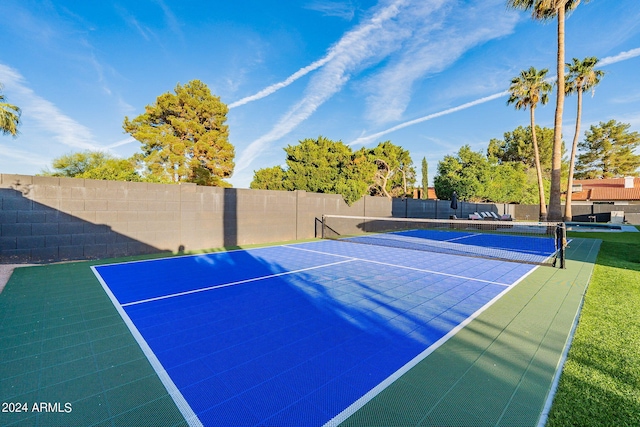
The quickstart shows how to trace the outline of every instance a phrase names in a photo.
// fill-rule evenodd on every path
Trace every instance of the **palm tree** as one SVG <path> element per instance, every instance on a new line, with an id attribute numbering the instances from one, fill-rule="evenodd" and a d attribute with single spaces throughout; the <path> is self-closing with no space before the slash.
<path id="1" fill-rule="evenodd" d="M 590 90 L 594 91 L 596 86 L 604 75 L 603 71 L 594 69 L 598 61 L 597 57 L 587 57 L 583 61 L 573 58 L 572 63 L 567 63 L 568 71 L 566 78 L 565 93 L 570 94 L 577 93 L 577 114 L 576 125 L 569 166 L 569 171 L 564 218 L 565 221 L 571 221 L 572 217 L 572 209 L 571 205 L 572 199 L 572 191 L 574 171 L 575 159 L 581 122 L 582 102 L 582 95 L 585 90 Z"/>
<path id="2" fill-rule="evenodd" d="M 581 0 L 507 0 L 507 6 L 522 10 L 531 10 L 534 19 L 546 21 L 557 17 L 557 89 L 556 108 L 554 122 L 554 137 L 551 178 L 551 187 L 549 209 L 549 219 L 556 221 L 562 218 L 560 195 L 561 189 L 562 135 L 562 118 L 564 106 L 565 86 L 564 74 L 565 60 L 564 44 L 565 34 L 565 13 L 572 11 L 580 4 Z"/>
<path id="3" fill-rule="evenodd" d="M 17 128 L 20 122 L 20 118 L 21 110 L 16 106 L 5 102 L 5 97 L 0 92 L 0 127 L 2 134 L 6 135 L 9 134 L 15 137 L 18 132 Z M 0 90 L 2 90 L 2 84 L 0 84 Z"/>
<path id="4" fill-rule="evenodd" d="M 539 71 L 532 67 L 528 70 L 521 71 L 520 75 L 512 79 L 509 89 L 510 96 L 506 105 L 515 104 L 516 110 L 530 108 L 530 117 L 532 137 L 536 170 L 538 182 L 540 211 L 539 218 L 540 221 L 546 221 L 547 217 L 546 200 L 544 190 L 541 165 L 535 127 L 535 111 L 536 107 L 539 102 L 544 105 L 548 102 L 548 94 L 552 89 L 552 85 L 545 80 L 548 69 L 544 69 Z"/>

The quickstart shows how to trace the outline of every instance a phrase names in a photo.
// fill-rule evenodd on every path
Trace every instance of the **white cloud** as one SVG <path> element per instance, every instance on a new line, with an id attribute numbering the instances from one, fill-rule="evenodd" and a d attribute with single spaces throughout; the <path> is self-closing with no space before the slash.
<path id="1" fill-rule="evenodd" d="M 457 112 L 487 102 L 509 95 L 507 91 L 502 92 L 480 98 L 462 105 L 416 119 L 404 122 L 382 131 L 370 135 L 362 136 L 351 142 L 350 144 L 361 144 L 366 145 L 383 136 L 398 130 L 417 124 L 439 117 Z M 640 48 L 636 48 L 610 57 L 605 58 L 599 62 L 599 66 L 612 64 L 634 58 L 640 55 Z M 637 122 L 637 116 L 629 116 L 631 117 L 627 120 L 633 124 Z M 557 77 L 553 76 L 546 80 L 553 81 Z"/>
<path id="2" fill-rule="evenodd" d="M 155 39 L 155 34 L 146 26 L 139 22 L 139 20 L 128 11 L 119 5 L 114 5 L 115 9 L 122 18 L 127 24 L 138 32 L 147 42 L 151 41 L 152 37 Z"/>
<path id="3" fill-rule="evenodd" d="M 101 148 L 88 128 L 77 122 L 63 113 L 51 102 L 35 94 L 33 90 L 27 86 L 23 77 L 19 72 L 8 66 L 0 63 L 0 79 L 5 85 L 5 92 L 11 94 L 12 101 L 22 109 L 22 122 L 32 122 L 39 128 L 51 134 L 55 142 L 77 149 L 99 150 Z"/>
<path id="4" fill-rule="evenodd" d="M 345 2 L 341 1 L 321 0 L 316 0 L 304 6 L 305 8 L 319 12 L 326 16 L 337 17 L 350 21 L 352 20 L 355 14 L 355 7 L 352 1 Z"/>
<path id="5" fill-rule="evenodd" d="M 106 149 L 110 150 L 118 147 L 132 143 L 137 141 L 132 137 L 128 137 L 124 139 L 116 142 L 106 147 Z"/>
<path id="6" fill-rule="evenodd" d="M 250 144 L 241 154 L 237 163 L 236 171 L 243 171 L 271 143 L 280 139 L 312 115 L 317 108 L 342 89 L 351 77 L 386 59 L 390 63 L 371 78 L 366 86 L 371 94 L 368 98 L 369 116 L 377 122 L 389 122 L 400 118 L 411 98 L 413 82 L 429 73 L 443 70 L 470 48 L 491 39 L 511 33 L 518 19 L 517 13 L 502 13 L 499 18 L 487 21 L 486 16 L 499 7 L 503 10 L 502 0 L 483 1 L 473 5 L 455 7 L 445 0 L 394 0 L 378 10 L 371 18 L 347 33 L 330 49 L 325 57 L 291 75 L 287 80 L 267 88 L 257 94 L 232 104 L 234 107 L 268 95 L 289 84 L 312 71 L 318 70 L 309 83 L 304 93 L 304 97 L 285 114 L 270 131 Z"/>
<path id="7" fill-rule="evenodd" d="M 161 8 L 164 14 L 166 22 L 172 32 L 181 39 L 184 39 L 184 35 L 182 32 L 181 25 L 175 15 L 172 11 L 166 4 L 163 0 L 156 0 L 157 3 Z"/>
<path id="8" fill-rule="evenodd" d="M 408 17 L 401 21 L 401 26 L 414 28 L 414 34 L 406 40 L 403 47 L 383 70 L 375 74 L 366 86 L 370 93 L 367 99 L 368 119 L 378 124 L 400 120 L 413 95 L 413 87 L 415 82 L 429 75 L 441 72 L 450 66 L 470 49 L 489 40 L 512 33 L 518 19 L 517 13 L 504 13 L 502 1 L 498 2 L 494 0 L 454 7 L 448 4 L 446 8 L 441 8 L 442 4 L 434 2 L 421 3 L 411 7 Z M 495 13 L 498 8 L 501 13 Z"/>
<path id="9" fill-rule="evenodd" d="M 640 56 L 640 46 L 639 48 L 635 48 L 628 51 L 622 52 L 616 55 L 604 58 L 597 63 L 599 67 L 605 66 L 623 61 L 634 58 Z"/>
<path id="10" fill-rule="evenodd" d="M 344 35 L 321 61 L 326 62 L 319 73 L 312 79 L 305 91 L 304 97 L 285 114 L 269 132 L 251 143 L 241 154 L 236 165 L 236 171 L 239 172 L 249 167 L 250 163 L 272 142 L 281 138 L 292 130 L 309 117 L 321 105 L 329 98 L 341 89 L 350 76 L 356 69 L 375 57 L 380 58 L 381 52 L 386 51 L 389 44 L 403 36 L 396 32 L 388 31 L 386 25 L 400 14 L 407 0 L 397 0 L 378 11 L 372 18 Z"/>
<path id="11" fill-rule="evenodd" d="M 351 74 L 362 70 L 373 64 L 378 63 L 392 52 L 400 47 L 399 41 L 411 36 L 411 31 L 402 26 L 402 16 L 416 10 L 406 9 L 413 4 L 406 0 L 397 0 L 380 10 L 370 19 L 345 35 L 331 48 L 328 61 L 312 79 L 306 89 L 304 97 L 285 114 L 269 132 L 251 143 L 242 153 L 236 165 L 236 171 L 240 172 L 248 167 L 255 158 L 273 142 L 283 137 L 314 113 L 319 106 L 341 89 L 350 78 Z M 431 7 L 425 7 L 424 2 L 419 9 L 424 13 L 429 13 L 442 4 L 444 0 L 431 0 Z"/>

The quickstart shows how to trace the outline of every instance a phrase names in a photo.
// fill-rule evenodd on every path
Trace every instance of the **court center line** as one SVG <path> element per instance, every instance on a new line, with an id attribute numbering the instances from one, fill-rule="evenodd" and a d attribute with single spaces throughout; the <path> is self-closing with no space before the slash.
<path id="1" fill-rule="evenodd" d="M 469 234 L 469 235 L 457 237 L 455 238 L 444 240 L 447 242 L 449 242 L 457 240 L 464 239 L 477 236 L 481 235 L 479 234 Z"/>
<path id="2" fill-rule="evenodd" d="M 512 285 L 510 284 L 463 276 L 430 270 L 398 265 L 377 261 L 334 254 L 329 252 L 325 252 L 314 250 L 301 248 L 287 245 L 282 246 L 292 249 L 306 251 L 326 255 L 332 255 L 340 257 L 348 258 L 351 260 L 355 260 L 392 267 L 396 268 L 405 269 L 422 272 L 467 280 L 474 281 L 508 287 Z"/>
<path id="3" fill-rule="evenodd" d="M 192 294 L 217 289 L 228 287 L 251 282 L 298 273 L 345 263 L 356 261 L 359 259 L 349 257 L 349 259 L 332 263 L 295 270 L 289 271 L 253 278 L 217 285 L 171 294 L 146 299 L 127 303 L 121 305 L 122 307 L 126 307 L 140 304 L 150 302 L 162 300 L 170 298 Z"/>

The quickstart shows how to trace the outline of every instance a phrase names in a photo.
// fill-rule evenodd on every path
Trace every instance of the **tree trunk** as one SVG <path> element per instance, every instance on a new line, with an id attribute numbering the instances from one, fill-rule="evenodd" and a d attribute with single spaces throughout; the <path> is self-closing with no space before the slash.
<path id="1" fill-rule="evenodd" d="M 403 176 L 403 196 L 401 197 L 405 197 L 407 194 L 407 186 L 406 173 L 404 169 L 404 167 L 401 171 Z"/>
<path id="2" fill-rule="evenodd" d="M 546 199 L 545 197 L 541 166 L 540 162 L 539 151 L 537 142 L 537 138 L 535 128 L 535 119 L 534 114 L 535 108 L 533 105 L 530 110 L 530 114 L 532 137 L 536 170 L 538 183 L 539 193 L 539 203 L 540 207 L 539 212 L 539 221 L 546 221 L 547 219 Z"/>
<path id="3" fill-rule="evenodd" d="M 576 125 L 569 166 L 569 171 L 567 187 L 567 194 L 565 206 L 564 221 L 572 221 L 572 189 L 576 154 L 581 121 L 582 97 L 583 92 L 582 87 L 578 87 L 577 94 L 578 101 Z"/>
<path id="4" fill-rule="evenodd" d="M 557 78 L 557 99 L 554 123 L 554 137 L 552 161 L 551 182 L 549 210 L 548 218 L 552 221 L 558 221 L 562 220 L 561 202 L 560 198 L 561 194 L 561 172 L 562 150 L 562 120 L 564 104 L 565 88 L 565 79 L 564 75 L 565 65 L 564 39 L 565 25 L 565 13 L 564 2 L 560 2 L 557 13 L 558 27 Z"/>
<path id="5" fill-rule="evenodd" d="M 378 163 L 382 163 L 386 169 L 386 173 L 384 175 L 380 173 L 379 169 L 377 173 L 381 180 L 382 180 L 381 189 L 384 195 L 391 201 L 392 197 L 388 192 L 386 188 L 387 183 L 393 172 L 385 161 L 381 159 L 376 159 L 375 162 Z"/>

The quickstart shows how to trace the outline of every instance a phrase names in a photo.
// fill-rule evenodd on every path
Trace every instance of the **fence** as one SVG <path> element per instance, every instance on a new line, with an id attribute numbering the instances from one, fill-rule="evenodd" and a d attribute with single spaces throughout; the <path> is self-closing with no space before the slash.
<path id="1" fill-rule="evenodd" d="M 205 187 L 188 184 L 177 185 L 14 175 L 0 175 L 0 263 L 23 262 L 40 262 L 104 258 L 161 252 L 173 252 L 314 238 L 319 235 L 319 222 L 323 214 L 333 214 L 384 217 L 448 218 L 452 215 L 463 218 L 474 212 L 492 211 L 498 214 L 509 214 L 516 219 L 537 219 L 539 207 L 515 205 L 459 202 L 457 210 L 451 210 L 449 201 L 433 200 L 393 199 L 366 196 L 349 207 L 339 195 L 319 194 L 300 191 L 293 192 Z M 625 210 L 631 215 L 640 215 L 640 206 L 598 205 L 591 207 L 578 205 L 573 207 L 575 218 L 588 221 L 587 217 L 595 215 L 598 221 L 609 221 L 611 210 Z"/>
<path id="2" fill-rule="evenodd" d="M 392 205 L 386 198 L 366 197 L 349 207 L 339 195 L 314 194 L 301 191 L 290 192 L 203 187 L 192 184 L 175 185 L 13 175 L 0 175 L 0 262 L 35 262 L 103 258 L 161 252 L 172 252 L 312 238 L 316 236 L 317 223 L 324 213 L 349 215 L 392 216 Z"/>

